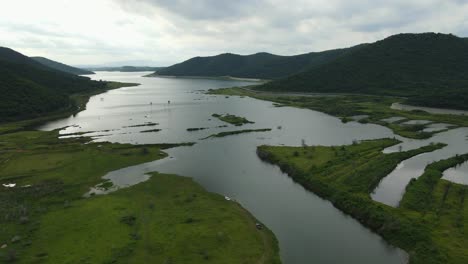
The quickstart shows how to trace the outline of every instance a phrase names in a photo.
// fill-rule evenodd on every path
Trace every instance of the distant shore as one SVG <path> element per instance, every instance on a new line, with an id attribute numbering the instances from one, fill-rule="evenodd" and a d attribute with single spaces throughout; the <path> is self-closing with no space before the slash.
<path id="1" fill-rule="evenodd" d="M 235 80 L 239 81 L 258 82 L 267 82 L 271 80 L 263 79 L 247 78 L 243 78 L 228 76 L 181 76 L 161 75 L 156 74 L 158 73 L 153 73 L 142 77 L 151 77 L 170 78 L 190 79 L 204 79 L 223 80 Z"/>

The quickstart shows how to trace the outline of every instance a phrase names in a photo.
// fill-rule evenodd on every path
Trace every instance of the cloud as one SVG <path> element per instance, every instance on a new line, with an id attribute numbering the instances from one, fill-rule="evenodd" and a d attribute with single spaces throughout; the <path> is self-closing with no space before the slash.
<path id="1" fill-rule="evenodd" d="M 267 2 L 262 0 L 242 0 L 230 1 L 208 0 L 199 0 L 195 1 L 185 0 L 138 0 L 130 2 L 123 0 L 117 0 L 121 5 L 133 11 L 137 11 L 148 15 L 148 7 L 167 11 L 183 17 L 195 20 L 232 20 L 239 19 L 245 16 L 250 15 Z"/>
<path id="2" fill-rule="evenodd" d="M 157 61 L 162 65 L 172 64 L 199 55 L 204 56 L 227 52 L 247 54 L 263 51 L 284 55 L 288 55 L 350 46 L 365 42 L 372 42 L 400 32 L 426 32 L 430 31 L 452 33 L 462 36 L 468 36 L 468 2 L 463 0 L 325 0 L 239 0 L 235 1 L 203 0 L 194 1 L 182 0 L 103 0 L 99 1 L 47 0 L 39 1 L 18 0 L 4 3 L 0 12 L 0 25 L 1 45 L 9 46 L 27 54 L 48 56 L 71 64 L 98 64 L 110 61 L 143 60 Z"/>

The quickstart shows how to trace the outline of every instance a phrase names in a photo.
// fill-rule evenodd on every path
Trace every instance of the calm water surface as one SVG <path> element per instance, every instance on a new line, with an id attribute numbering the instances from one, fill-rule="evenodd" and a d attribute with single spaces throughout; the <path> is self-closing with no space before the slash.
<path id="1" fill-rule="evenodd" d="M 256 147 L 260 145 L 301 145 L 302 139 L 309 145 L 333 145 L 350 144 L 355 140 L 395 137 L 391 130 L 381 126 L 352 122 L 344 124 L 337 118 L 315 111 L 285 107 L 277 108 L 270 102 L 247 98 L 208 95 L 203 92 L 212 88 L 248 85 L 250 82 L 192 79 L 154 78 L 141 78 L 146 73 L 118 73 L 100 72 L 92 78 L 97 79 L 142 83 L 141 86 L 113 90 L 91 98 L 86 110 L 72 117 L 49 123 L 41 128 L 47 130 L 66 127 L 61 133 L 91 132 L 96 141 L 108 141 L 134 144 L 196 142 L 193 147 L 180 147 L 168 150 L 169 158 L 139 165 L 112 172 L 105 177 L 121 182 L 123 186 L 139 181 L 145 181 L 145 172 L 156 171 L 179 174 L 192 177 L 210 191 L 234 198 L 274 232 L 279 241 L 283 263 L 406 263 L 406 253 L 387 245 L 382 239 L 339 211 L 328 202 L 303 189 L 275 166 L 264 163 L 255 154 Z M 429 140 L 410 140 L 399 137 L 402 141 L 401 149 L 406 150 L 436 142 L 446 142 L 449 146 L 436 152 L 420 155 L 403 162 L 395 171 L 383 180 L 373 195 L 374 199 L 391 204 L 397 204 L 408 181 L 420 175 L 425 165 L 432 161 L 466 151 L 468 146 L 466 141 L 467 129 L 460 128 L 441 133 Z M 212 117 L 213 113 L 227 113 L 243 116 L 256 123 L 238 127 L 231 126 L 220 128 L 224 123 Z M 200 139 L 225 130 L 272 128 L 271 132 L 254 133 L 204 140 Z M 206 127 L 210 129 L 188 133 L 187 128 Z M 157 126 L 135 127 L 150 122 L 159 124 Z M 385 150 L 386 152 L 399 151 L 399 145 Z M 158 132 L 139 133 L 149 129 L 162 129 Z"/>
<path id="2" fill-rule="evenodd" d="M 463 127 L 436 134 L 432 138 L 425 140 L 416 140 L 399 138 L 404 143 L 390 147 L 383 151 L 387 153 L 399 151 L 400 149 L 404 151 L 421 147 L 429 144 L 438 142 L 447 144 L 447 146 L 433 152 L 421 154 L 401 162 L 393 172 L 383 179 L 371 196 L 375 200 L 391 206 L 398 206 L 407 185 L 412 178 L 417 178 L 422 175 L 426 166 L 435 161 L 452 157 L 458 154 L 464 154 L 468 152 L 468 143 L 467 138 L 468 132 L 468 128 Z M 447 180 L 451 180 L 453 177 L 446 177 Z"/>
<path id="3" fill-rule="evenodd" d="M 397 103 L 393 103 L 395 104 L 392 104 L 391 108 L 397 110 L 403 110 L 407 111 L 420 110 L 435 114 L 444 114 L 463 115 L 468 115 L 468 111 L 463 110 L 447 109 L 439 108 L 425 107 L 408 105 Z"/>
<path id="4" fill-rule="evenodd" d="M 443 179 L 451 181 L 457 183 L 461 184 L 468 185 L 468 162 L 466 162 L 454 168 L 451 168 L 445 171 L 443 175 Z"/>

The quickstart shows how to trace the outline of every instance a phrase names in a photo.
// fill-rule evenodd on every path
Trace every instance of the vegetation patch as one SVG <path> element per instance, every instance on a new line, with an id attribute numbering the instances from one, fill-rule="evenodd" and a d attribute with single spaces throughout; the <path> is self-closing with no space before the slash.
<path id="1" fill-rule="evenodd" d="M 139 132 L 141 133 L 147 133 L 158 132 L 162 130 L 160 129 L 152 129 L 148 130 L 143 130 Z"/>
<path id="2" fill-rule="evenodd" d="M 268 128 L 269 129 L 250 129 L 244 130 L 230 131 L 222 132 L 208 136 L 208 137 L 202 139 L 205 139 L 217 137 L 224 137 L 232 135 L 242 134 L 244 133 L 261 132 L 267 132 L 272 130 Z"/>
<path id="3" fill-rule="evenodd" d="M 124 128 L 140 127 L 156 126 L 160 124 L 152 122 L 147 122 L 147 123 L 135 125 L 128 126 L 124 126 Z"/>
<path id="4" fill-rule="evenodd" d="M 208 127 L 204 127 L 200 128 L 187 128 L 187 131 L 191 132 L 195 131 L 199 131 L 209 129 Z"/>
<path id="5" fill-rule="evenodd" d="M 279 263 L 277 243 L 272 233 L 266 229 L 258 230 L 255 226 L 256 220 L 240 206 L 236 203 L 226 201 L 222 196 L 206 192 L 189 178 L 154 173 L 149 181 L 108 195 L 74 201 L 67 210 L 51 210 L 40 218 L 41 226 L 32 237 L 32 243 L 18 258 L 26 263 L 41 260 L 40 255 L 47 255 L 47 263 L 67 262 L 74 263 L 87 259 L 97 263 L 164 263 L 170 260 L 176 263 L 203 263 L 208 260 L 218 263 Z"/>
<path id="6" fill-rule="evenodd" d="M 400 208 L 394 208 L 372 200 L 370 194 L 382 178 L 394 169 L 401 161 L 418 154 L 432 151 L 444 146 L 440 144 L 434 144 L 415 150 L 385 154 L 381 152 L 386 147 L 399 143 L 395 140 L 383 139 L 364 142 L 346 146 L 324 147 L 320 146 L 302 147 L 282 147 L 262 146 L 258 148 L 257 153 L 263 160 L 276 164 L 296 181 L 318 195 L 332 202 L 337 208 L 350 215 L 394 245 L 406 250 L 410 256 L 410 263 L 466 263 L 468 259 L 467 249 L 468 241 L 466 236 L 467 228 L 464 223 L 468 212 L 468 208 L 464 200 L 467 187 L 440 179 L 444 170 L 468 160 L 468 155 L 457 156 L 447 160 L 436 162 L 428 166 L 424 175 L 409 184 Z"/>
<path id="7" fill-rule="evenodd" d="M 255 123 L 246 119 L 246 118 L 233 115 L 229 114 L 222 115 L 218 114 L 213 114 L 212 116 L 219 119 L 220 120 L 233 125 L 237 126 L 241 126 L 245 124 L 252 124 Z"/>

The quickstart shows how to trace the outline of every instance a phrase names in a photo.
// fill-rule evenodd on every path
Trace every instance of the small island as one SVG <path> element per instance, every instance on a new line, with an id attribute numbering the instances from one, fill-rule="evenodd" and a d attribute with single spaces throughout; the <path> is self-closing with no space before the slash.
<path id="1" fill-rule="evenodd" d="M 250 129 L 242 130 L 230 131 L 222 132 L 208 136 L 208 137 L 202 139 L 205 139 L 217 137 L 225 137 L 230 135 L 234 135 L 246 133 L 259 132 L 267 132 L 272 130 L 269 128 L 265 128 L 267 129 Z"/>
<path id="2" fill-rule="evenodd" d="M 245 124 L 253 124 L 254 122 L 248 120 L 244 117 L 240 117 L 235 115 L 227 114 L 223 115 L 217 114 L 213 114 L 212 116 L 224 122 L 229 123 L 236 126 L 241 126 Z"/>

